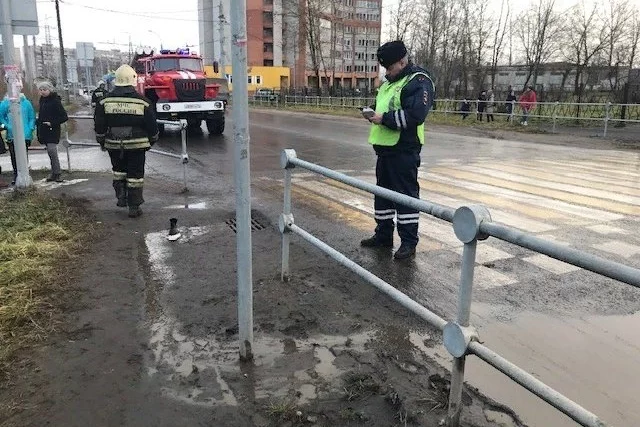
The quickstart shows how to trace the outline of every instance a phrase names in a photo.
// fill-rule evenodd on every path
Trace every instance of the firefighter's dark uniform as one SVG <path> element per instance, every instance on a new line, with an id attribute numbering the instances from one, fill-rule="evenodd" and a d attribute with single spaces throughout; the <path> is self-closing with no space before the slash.
<path id="1" fill-rule="evenodd" d="M 138 217 L 142 212 L 139 206 L 144 202 L 143 195 L 145 153 L 158 139 L 158 128 L 155 115 L 149 101 L 137 93 L 133 86 L 120 86 L 116 77 L 116 88 L 105 98 L 97 104 L 95 112 L 95 130 L 97 140 L 104 149 L 108 150 L 111 160 L 113 172 L 113 186 L 118 200 L 117 205 L 121 207 L 129 206 L 129 217 Z"/>
<path id="2" fill-rule="evenodd" d="M 91 100 L 91 104 L 93 108 L 95 108 L 99 102 L 101 100 L 106 97 L 108 93 L 105 87 L 103 82 L 102 84 L 100 84 L 98 88 L 93 91 Z"/>
<path id="3" fill-rule="evenodd" d="M 419 67 L 409 64 L 395 77 L 387 76 L 387 80 L 380 87 L 377 94 L 375 108 L 376 113 L 382 114 L 382 124 L 373 124 L 368 140 L 373 146 L 377 155 L 376 174 L 377 185 L 419 199 L 418 168 L 420 164 L 420 154 L 424 139 L 424 122 L 434 100 L 434 84 L 428 72 Z M 418 233 L 419 211 L 409 207 L 398 204 L 375 195 L 374 204 L 375 218 L 377 225 L 374 236 L 361 242 L 363 246 L 372 247 L 376 246 L 393 247 L 394 220 L 397 216 L 397 224 L 401 245 L 394 257 L 398 259 L 408 258 L 415 254 L 415 248 L 418 242 Z M 387 43 L 378 49 L 378 57 L 381 64 L 387 68 L 404 58 L 408 54 L 403 42 L 396 41 Z"/>

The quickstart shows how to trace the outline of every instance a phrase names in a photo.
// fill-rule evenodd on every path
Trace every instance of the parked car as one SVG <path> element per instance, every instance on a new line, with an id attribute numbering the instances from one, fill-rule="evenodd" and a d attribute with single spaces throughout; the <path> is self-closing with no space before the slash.
<path id="1" fill-rule="evenodd" d="M 262 88 L 255 91 L 253 99 L 255 100 L 262 101 L 266 101 L 277 102 L 278 98 L 278 94 L 272 89 Z"/>

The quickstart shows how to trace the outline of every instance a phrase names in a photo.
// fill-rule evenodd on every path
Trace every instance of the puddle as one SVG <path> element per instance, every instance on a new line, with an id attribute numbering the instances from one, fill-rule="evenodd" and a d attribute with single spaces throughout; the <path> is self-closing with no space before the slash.
<path id="1" fill-rule="evenodd" d="M 640 425 L 640 397 L 637 392 L 640 381 L 640 369 L 638 365 L 640 350 L 640 313 L 627 316 L 589 316 L 581 318 L 559 318 L 536 313 L 523 313 L 508 322 L 489 322 L 480 329 L 480 336 L 487 346 L 598 416 L 608 425 L 629 426 Z M 560 427 L 574 427 L 576 423 L 477 358 L 469 357 L 465 379 L 490 397 L 512 408 L 526 424 Z"/>
<path id="2" fill-rule="evenodd" d="M 150 326 L 149 346 L 153 355 L 146 368 L 148 376 L 161 381 L 164 394 L 177 400 L 200 406 L 238 405 L 237 399 L 225 378 L 245 378 L 256 399 L 290 396 L 295 396 L 300 404 L 316 399 L 320 393 L 318 388 L 321 384 L 322 393 L 332 391 L 326 389 L 326 385 L 345 372 L 335 364 L 337 356 L 348 351 L 366 352 L 368 342 L 374 338 L 376 332 L 367 332 L 344 336 L 319 335 L 300 340 L 263 335 L 254 336 L 254 360 L 250 366 L 239 364 L 239 351 L 237 342 L 220 342 L 213 335 L 192 337 L 185 334 L 182 326 L 166 306 L 152 311 L 157 314 Z M 177 275 L 169 261 L 177 242 L 168 242 L 165 231 L 146 234 L 145 238 L 151 275 L 161 290 L 175 286 Z M 209 233 L 210 227 L 187 227 L 179 243 Z M 162 295 L 155 295 L 151 307 L 162 304 Z"/>

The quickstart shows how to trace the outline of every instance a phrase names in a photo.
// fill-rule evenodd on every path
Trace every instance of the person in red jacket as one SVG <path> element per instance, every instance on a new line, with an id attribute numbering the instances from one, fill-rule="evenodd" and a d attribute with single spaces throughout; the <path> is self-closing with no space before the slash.
<path id="1" fill-rule="evenodd" d="M 519 103 L 522 109 L 523 113 L 521 124 L 525 126 L 528 126 L 527 120 L 529 115 L 531 111 L 535 108 L 537 100 L 536 94 L 532 86 L 528 86 L 521 96 L 520 95 Z"/>

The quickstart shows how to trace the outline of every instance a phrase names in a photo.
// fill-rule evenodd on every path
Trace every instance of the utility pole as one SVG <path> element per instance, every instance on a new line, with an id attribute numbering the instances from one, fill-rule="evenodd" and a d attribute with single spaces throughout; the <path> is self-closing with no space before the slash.
<path id="1" fill-rule="evenodd" d="M 33 73 L 34 81 L 36 76 L 38 76 L 37 67 L 37 56 L 36 45 L 37 47 L 36 41 L 36 37 L 32 35 L 33 54 L 32 58 L 33 62 L 33 66 L 34 68 Z"/>
<path id="2" fill-rule="evenodd" d="M 225 58 L 226 54 L 225 49 L 225 45 L 224 24 L 226 24 L 226 20 L 224 15 L 223 4 L 221 0 L 219 4 L 219 14 L 218 18 L 219 26 L 219 31 L 220 55 L 219 62 L 220 76 L 226 78 L 225 65 Z"/>
<path id="3" fill-rule="evenodd" d="M 60 15 L 59 0 L 55 0 L 55 4 L 57 20 L 58 32 L 60 54 L 61 72 L 62 75 L 61 78 L 63 85 L 63 90 L 64 100 L 67 105 L 69 102 L 68 79 L 67 76 L 67 67 L 64 49 L 63 39 L 62 32 Z"/>
<path id="4" fill-rule="evenodd" d="M 34 79 L 35 74 L 33 72 L 31 65 L 31 56 L 29 53 L 28 37 L 25 35 L 23 35 L 23 51 L 25 64 L 26 78 L 26 86 L 31 89 Z M 35 50 L 35 44 L 34 47 Z"/>
<path id="5" fill-rule="evenodd" d="M 237 249 L 238 315 L 240 360 L 251 360 L 253 356 L 253 302 L 252 269 L 251 216 L 250 161 L 249 149 L 248 106 L 247 55 L 246 0 L 232 0 L 231 5 L 232 56 L 233 92 L 233 107 L 232 111 L 234 135 L 234 174 L 236 201 Z"/>
<path id="6" fill-rule="evenodd" d="M 11 3 L 8 1 L 0 1 L 0 23 L 4 54 L 4 67 L 5 77 L 7 81 L 7 90 L 10 103 L 10 111 L 13 124 L 13 142 L 15 150 L 17 167 L 17 176 L 15 182 L 16 189 L 25 189 L 32 185 L 32 179 L 29 173 L 27 157 L 27 148 L 25 142 L 22 113 L 20 105 L 20 92 L 21 86 L 20 75 L 20 71 L 15 64 L 15 51 L 14 46 L 12 24 Z"/>

